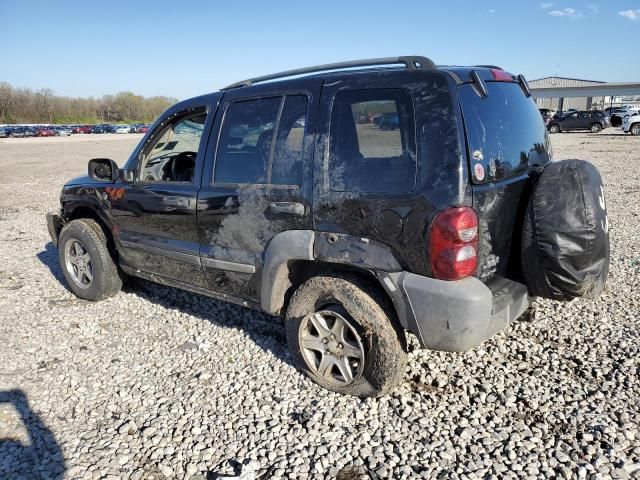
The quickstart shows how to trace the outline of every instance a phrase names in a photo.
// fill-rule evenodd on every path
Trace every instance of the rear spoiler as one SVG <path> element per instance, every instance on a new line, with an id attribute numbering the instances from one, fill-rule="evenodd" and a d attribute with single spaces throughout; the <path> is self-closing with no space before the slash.
<path id="1" fill-rule="evenodd" d="M 488 68 L 494 79 L 486 81 L 507 82 L 514 82 L 518 83 L 527 97 L 531 97 L 531 90 L 525 78 L 522 74 L 515 76 L 498 68 Z M 485 82 L 482 78 L 477 70 L 472 70 L 470 73 L 472 83 L 479 96 L 483 98 L 488 96 L 488 91 Z"/>

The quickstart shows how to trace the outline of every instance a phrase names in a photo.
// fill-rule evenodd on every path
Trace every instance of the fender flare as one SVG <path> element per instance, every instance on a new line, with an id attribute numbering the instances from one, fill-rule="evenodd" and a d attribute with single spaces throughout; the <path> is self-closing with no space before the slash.
<path id="1" fill-rule="evenodd" d="M 285 293 L 290 286 L 288 263 L 293 260 L 314 260 L 313 250 L 314 242 L 314 232 L 310 230 L 288 230 L 280 233 L 273 237 L 269 243 L 265 252 L 261 277 L 260 300 L 262 310 L 273 315 L 278 315 L 284 304 Z"/>
<path id="2" fill-rule="evenodd" d="M 334 264 L 343 265 L 373 272 L 401 272 L 402 268 L 389 247 L 379 242 L 365 238 L 344 234 L 321 232 L 316 232 L 309 230 L 291 230 L 282 232 L 273 237 L 265 251 L 260 282 L 260 301 L 262 310 L 273 315 L 279 315 L 283 306 L 286 292 L 291 286 L 289 278 L 289 262 L 297 260 L 317 261 Z"/>

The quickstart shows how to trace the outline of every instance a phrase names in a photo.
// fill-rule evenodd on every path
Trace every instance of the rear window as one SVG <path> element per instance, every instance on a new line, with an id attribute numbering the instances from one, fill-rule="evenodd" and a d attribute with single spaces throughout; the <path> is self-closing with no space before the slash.
<path id="1" fill-rule="evenodd" d="M 481 183 L 501 180 L 521 174 L 534 164 L 544 165 L 550 161 L 549 142 L 545 126 L 534 101 L 526 97 L 519 84 L 504 82 L 486 82 L 488 96 L 481 98 L 472 85 L 462 85 L 458 90 L 464 116 L 472 177 L 475 183 Z"/>

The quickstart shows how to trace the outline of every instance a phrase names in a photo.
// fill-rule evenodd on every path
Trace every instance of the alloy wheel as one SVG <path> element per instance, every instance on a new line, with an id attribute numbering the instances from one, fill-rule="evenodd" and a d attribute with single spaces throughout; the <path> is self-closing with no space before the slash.
<path id="1" fill-rule="evenodd" d="M 93 279 L 93 265 L 89 254 L 85 246 L 77 238 L 72 238 L 65 244 L 65 264 L 68 273 L 74 283 L 81 288 L 87 288 L 91 286 Z"/>
<path id="2" fill-rule="evenodd" d="M 356 329 L 346 317 L 332 310 L 323 310 L 307 315 L 300 324 L 298 337 L 301 352 L 307 366 L 314 374 L 328 382 L 338 386 L 344 386 L 350 384 L 360 376 L 363 370 L 365 353 L 361 339 Z"/>

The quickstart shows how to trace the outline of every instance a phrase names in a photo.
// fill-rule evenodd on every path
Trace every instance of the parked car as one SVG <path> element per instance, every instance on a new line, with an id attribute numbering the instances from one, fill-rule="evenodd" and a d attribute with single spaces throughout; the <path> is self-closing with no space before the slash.
<path id="1" fill-rule="evenodd" d="M 30 126 L 26 126 L 25 128 L 24 126 L 24 136 L 27 137 L 36 137 L 38 134 L 38 130 L 34 127 Z"/>
<path id="2" fill-rule="evenodd" d="M 53 128 L 56 132 L 58 136 L 70 136 L 72 132 L 72 128 L 65 126 L 57 126 Z"/>
<path id="3" fill-rule="evenodd" d="M 6 127 L 0 127 L 0 138 L 7 138 L 9 135 L 9 129 Z"/>
<path id="4" fill-rule="evenodd" d="M 57 134 L 55 130 L 51 127 L 41 127 L 36 129 L 36 136 L 41 137 L 49 137 L 56 136 Z"/>
<path id="5" fill-rule="evenodd" d="M 25 127 L 17 126 L 13 126 L 8 129 L 8 136 L 14 138 L 23 138 L 27 136 L 27 131 Z"/>
<path id="6" fill-rule="evenodd" d="M 613 127 L 618 127 L 622 126 L 624 118 L 635 114 L 639 112 L 638 107 L 628 106 L 622 106 L 620 107 L 615 107 L 610 110 L 611 119 L 611 123 Z"/>
<path id="7" fill-rule="evenodd" d="M 70 180 L 61 191 L 59 211 L 47 214 L 47 223 L 66 282 L 78 297 L 96 302 L 118 293 L 125 275 L 137 276 L 285 317 L 285 329 L 293 362 L 320 386 L 345 394 L 365 396 L 386 394 L 402 380 L 407 360 L 405 330 L 413 332 L 425 348 L 460 352 L 477 346 L 526 312 L 530 295 L 561 300 L 599 295 L 605 285 L 609 261 L 608 224 L 602 182 L 597 168 L 582 160 L 552 161 L 549 138 L 525 79 L 495 67 L 438 67 L 426 57 L 397 57 L 319 66 L 236 82 L 218 92 L 182 101 L 164 112 L 121 170 L 112 159 L 90 159 L 87 175 Z M 368 116 L 381 110 L 397 112 L 398 129 L 387 131 L 357 123 L 354 112 Z M 374 65 L 404 64 L 406 68 L 370 69 Z"/>
<path id="8" fill-rule="evenodd" d="M 96 134 L 100 134 L 109 133 L 108 131 L 109 127 L 108 125 L 97 125 L 92 128 L 92 133 Z"/>
<path id="9" fill-rule="evenodd" d="M 622 128 L 625 133 L 629 133 L 636 136 L 640 135 L 640 113 L 637 113 L 626 116 L 623 120 Z"/>
<path id="10" fill-rule="evenodd" d="M 121 126 L 117 126 L 114 133 L 121 134 L 126 134 L 130 133 L 130 127 L 125 125 L 119 125 Z"/>
<path id="11" fill-rule="evenodd" d="M 81 125 L 76 128 L 74 133 L 84 134 L 88 134 L 92 133 L 94 126 L 92 125 Z"/>
<path id="12" fill-rule="evenodd" d="M 378 125 L 381 130 L 395 130 L 399 128 L 399 119 L 397 113 L 384 113 Z"/>
<path id="13" fill-rule="evenodd" d="M 580 130 L 589 130 L 593 133 L 597 133 L 606 128 L 611 126 L 610 117 L 601 111 L 582 111 L 569 113 L 561 117 L 555 117 L 548 123 L 548 129 L 550 133 L 558 133 L 563 131 Z"/>

